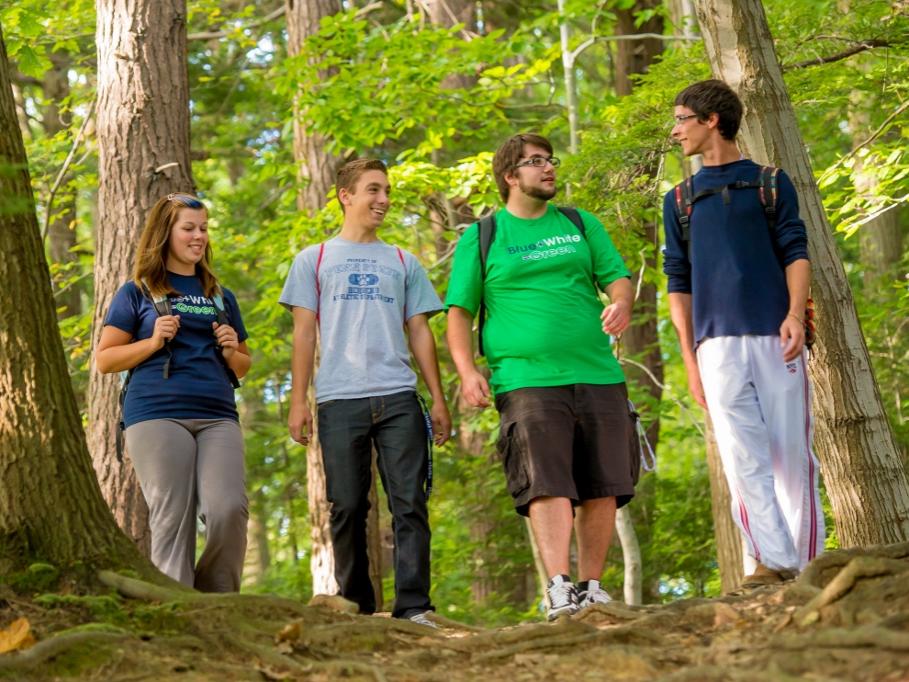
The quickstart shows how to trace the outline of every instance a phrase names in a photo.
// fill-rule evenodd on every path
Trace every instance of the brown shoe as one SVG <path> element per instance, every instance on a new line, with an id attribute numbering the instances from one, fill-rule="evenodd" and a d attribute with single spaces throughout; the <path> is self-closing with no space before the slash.
<path id="1" fill-rule="evenodd" d="M 790 572 L 778 571 L 769 568 L 760 563 L 758 563 L 754 572 L 750 575 L 744 577 L 740 587 L 746 589 L 770 585 L 780 584 L 791 578 Z"/>

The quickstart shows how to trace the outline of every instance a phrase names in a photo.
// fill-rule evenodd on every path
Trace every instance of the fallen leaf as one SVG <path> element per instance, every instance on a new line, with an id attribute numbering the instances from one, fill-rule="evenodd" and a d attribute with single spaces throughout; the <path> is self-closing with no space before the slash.
<path id="1" fill-rule="evenodd" d="M 30 647 L 36 642 L 30 631 L 30 624 L 26 618 L 20 618 L 15 621 L 5 630 L 0 630 L 0 654 Z"/>

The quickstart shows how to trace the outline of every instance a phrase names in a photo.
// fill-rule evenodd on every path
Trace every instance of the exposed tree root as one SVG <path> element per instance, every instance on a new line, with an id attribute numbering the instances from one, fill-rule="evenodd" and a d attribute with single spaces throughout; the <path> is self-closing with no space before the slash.
<path id="1" fill-rule="evenodd" d="M 820 620 L 820 610 L 824 607 L 843 597 L 855 586 L 856 582 L 864 578 L 871 578 L 889 575 L 893 575 L 909 571 L 909 564 L 903 561 L 875 556 L 855 556 L 848 563 L 826 586 L 823 590 L 807 604 L 796 612 L 794 619 L 797 624 L 804 627 Z"/>
<path id="2" fill-rule="evenodd" d="M 0 657 L 0 670 L 25 670 L 33 668 L 44 662 L 61 654 L 72 647 L 87 644 L 97 644 L 119 642 L 129 639 L 132 635 L 126 632 L 100 631 L 78 631 L 76 632 L 65 632 L 39 642 L 29 649 L 5 655 Z"/>

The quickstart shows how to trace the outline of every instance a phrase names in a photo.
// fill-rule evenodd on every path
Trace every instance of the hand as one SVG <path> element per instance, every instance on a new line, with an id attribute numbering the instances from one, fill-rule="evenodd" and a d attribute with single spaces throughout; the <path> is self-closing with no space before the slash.
<path id="1" fill-rule="evenodd" d="M 177 315 L 158 316 L 155 321 L 152 337 L 157 349 L 163 348 L 165 342 L 174 338 L 180 326 L 180 317 Z"/>
<path id="2" fill-rule="evenodd" d="M 469 406 L 480 408 L 489 407 L 490 403 L 489 399 L 490 391 L 488 383 L 486 379 L 480 372 L 474 370 L 469 374 L 461 376 L 462 393 Z"/>
<path id="3" fill-rule="evenodd" d="M 686 369 L 688 377 L 688 384 L 690 393 L 701 407 L 706 410 L 707 406 L 703 387 L 698 367 L 696 362 L 686 363 Z"/>
<path id="4" fill-rule="evenodd" d="M 312 434 L 313 422 L 313 415 L 306 400 L 298 404 L 292 402 L 289 410 L 288 423 L 289 432 L 292 439 L 296 442 L 303 445 L 308 445 Z"/>
<path id="5" fill-rule="evenodd" d="M 229 325 L 221 325 L 217 322 L 213 322 L 212 325 L 217 342 L 221 349 L 222 354 L 225 359 L 229 359 L 237 349 L 239 345 L 238 333 Z"/>
<path id="6" fill-rule="evenodd" d="M 628 327 L 631 317 L 631 307 L 629 303 L 623 300 L 619 300 L 604 308 L 601 314 L 602 328 L 604 333 L 614 336 L 618 336 Z"/>
<path id="7" fill-rule="evenodd" d="M 433 429 L 433 440 L 436 445 L 440 446 L 446 442 L 451 436 L 452 422 L 449 412 L 444 400 L 433 401 L 430 413 Z"/>
<path id="8" fill-rule="evenodd" d="M 804 346 L 805 336 L 804 322 L 794 316 L 794 314 L 787 314 L 782 323 L 779 330 L 781 346 L 783 350 L 783 358 L 785 362 L 790 362 L 800 355 Z"/>

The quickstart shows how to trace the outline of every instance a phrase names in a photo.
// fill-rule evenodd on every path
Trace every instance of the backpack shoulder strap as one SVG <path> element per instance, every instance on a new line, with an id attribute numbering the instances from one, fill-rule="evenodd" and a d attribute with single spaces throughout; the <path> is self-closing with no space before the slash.
<path id="1" fill-rule="evenodd" d="M 478 242 L 481 279 L 485 288 L 488 253 L 495 236 L 496 228 L 495 211 L 481 218 L 478 222 Z M 481 294 L 478 316 L 477 328 L 478 332 L 478 351 L 481 356 L 485 355 L 483 343 L 483 329 L 485 325 L 486 312 L 485 297 Z"/>
<path id="2" fill-rule="evenodd" d="M 586 228 L 579 212 L 575 207 L 559 206 L 558 210 L 569 219 L 573 223 L 580 233 L 586 240 Z"/>
<path id="3" fill-rule="evenodd" d="M 780 169 L 772 166 L 762 166 L 760 170 L 758 191 L 759 189 L 759 198 L 763 208 L 768 224 L 770 230 L 774 232 L 776 225 L 776 204 L 778 192 L 778 184 L 777 179 Z"/>
<path id="4" fill-rule="evenodd" d="M 481 218 L 478 223 L 478 241 L 481 272 L 482 279 L 485 281 L 486 273 L 486 266 L 490 247 L 495 238 L 496 230 L 496 224 L 495 213 L 493 212 Z"/>
<path id="5" fill-rule="evenodd" d="M 680 225 L 682 240 L 684 242 L 690 242 L 690 217 L 693 209 L 692 192 L 693 181 L 691 176 L 690 176 L 675 186 L 673 192 L 676 215 Z"/>
<path id="6" fill-rule="evenodd" d="M 169 298 L 166 294 L 156 297 L 152 295 L 146 281 L 142 279 L 141 284 L 142 294 L 151 301 L 158 317 L 172 315 L 172 310 Z M 164 379 L 168 379 L 173 354 L 170 341 L 166 339 L 163 348 L 167 355 L 162 371 Z"/>
<path id="7" fill-rule="evenodd" d="M 403 252 L 401 248 L 396 246 L 397 255 L 402 265 L 404 272 L 404 280 L 405 292 L 406 292 L 407 272 L 407 268 Z M 406 293 L 405 295 L 405 303 L 403 309 L 403 315 L 405 324 L 408 318 L 407 314 L 406 299 Z"/>
<path id="8" fill-rule="evenodd" d="M 216 308 L 217 320 L 219 325 L 230 325 L 230 318 L 225 306 L 222 289 L 216 285 L 216 289 L 212 299 Z"/>

